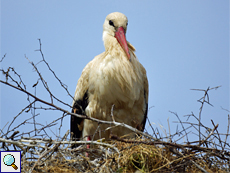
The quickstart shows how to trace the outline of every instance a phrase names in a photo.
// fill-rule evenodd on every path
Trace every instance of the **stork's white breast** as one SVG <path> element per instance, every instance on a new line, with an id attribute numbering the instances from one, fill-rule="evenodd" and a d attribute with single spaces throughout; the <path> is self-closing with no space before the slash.
<path id="1" fill-rule="evenodd" d="M 140 95 L 140 91 L 143 90 L 143 86 L 142 77 L 140 73 L 136 70 L 132 63 L 125 57 L 123 59 L 114 57 L 110 55 L 108 55 L 105 57 L 97 60 L 95 64 L 92 68 L 89 77 L 89 94 L 93 97 L 89 98 L 99 101 L 101 105 L 110 104 L 119 104 L 126 103 L 129 108 L 133 107 L 135 101 L 139 99 Z M 133 61 L 137 61 L 135 58 Z"/>

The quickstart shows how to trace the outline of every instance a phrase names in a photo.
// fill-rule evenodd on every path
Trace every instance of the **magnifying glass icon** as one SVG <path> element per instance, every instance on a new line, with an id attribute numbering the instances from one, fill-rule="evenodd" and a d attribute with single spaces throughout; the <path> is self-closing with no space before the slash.
<path id="1" fill-rule="evenodd" d="M 4 164 L 8 166 L 12 166 L 16 171 L 18 168 L 15 164 L 15 159 L 13 155 L 9 154 L 8 154 L 4 156 L 3 160 Z"/>

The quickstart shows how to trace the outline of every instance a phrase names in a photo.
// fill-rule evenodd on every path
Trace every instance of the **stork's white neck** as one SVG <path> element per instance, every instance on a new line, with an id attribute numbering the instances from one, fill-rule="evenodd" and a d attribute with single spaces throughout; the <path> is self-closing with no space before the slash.
<path id="1" fill-rule="evenodd" d="M 127 59 L 126 55 L 123 49 L 119 43 L 116 38 L 106 31 L 103 31 L 103 39 L 104 43 L 105 51 L 106 54 L 110 54 L 113 57 L 118 57 L 122 58 L 122 57 Z"/>
<path id="2" fill-rule="evenodd" d="M 115 43 L 117 46 L 118 42 L 116 38 L 115 38 L 113 34 L 112 34 L 107 31 L 103 31 L 103 36 L 104 46 L 106 51 L 111 50 L 112 47 L 113 49 L 114 45 Z"/>

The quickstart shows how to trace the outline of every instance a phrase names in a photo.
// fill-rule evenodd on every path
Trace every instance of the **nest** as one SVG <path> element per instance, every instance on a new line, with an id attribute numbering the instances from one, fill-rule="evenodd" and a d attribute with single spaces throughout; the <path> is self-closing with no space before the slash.
<path id="1" fill-rule="evenodd" d="M 76 148 L 70 149 L 74 142 L 66 141 L 64 137 L 62 141 L 34 139 L 22 139 L 17 141 L 5 140 L 2 145 L 9 147 L 11 144 L 17 149 L 20 145 L 20 150 L 22 150 L 21 167 L 22 172 L 101 172 L 178 172 L 230 172 L 230 154 L 229 149 L 222 150 L 203 146 L 186 144 L 182 145 L 171 142 L 165 142 L 161 140 L 154 140 L 143 137 L 139 137 L 134 139 L 123 139 L 116 136 L 111 136 L 112 140 L 108 142 L 88 141 L 78 141 L 78 143 L 83 143 Z M 91 147 L 87 149 L 86 145 L 91 143 Z"/>

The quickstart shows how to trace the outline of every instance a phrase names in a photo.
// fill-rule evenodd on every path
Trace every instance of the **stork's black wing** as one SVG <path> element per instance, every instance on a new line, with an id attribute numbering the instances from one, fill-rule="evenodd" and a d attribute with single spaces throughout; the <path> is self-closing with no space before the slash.
<path id="1" fill-rule="evenodd" d="M 144 118 L 141 124 L 141 127 L 143 127 L 139 130 L 144 131 L 147 118 L 148 108 L 148 104 L 149 103 L 145 102 L 145 107 Z M 144 91 L 144 96 L 145 100 L 148 100 L 147 96 L 148 97 L 146 94 L 146 91 Z"/>
<path id="2" fill-rule="evenodd" d="M 82 137 L 82 133 L 84 121 L 84 119 L 78 117 L 73 115 L 71 115 L 70 125 L 71 133 L 72 140 L 78 140 Z M 88 104 L 88 91 L 86 91 L 86 92 L 81 100 L 78 100 L 74 101 L 72 109 L 72 113 L 74 113 L 82 115 L 86 115 L 85 112 L 85 110 Z"/>

